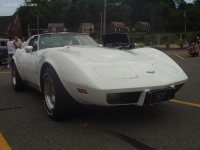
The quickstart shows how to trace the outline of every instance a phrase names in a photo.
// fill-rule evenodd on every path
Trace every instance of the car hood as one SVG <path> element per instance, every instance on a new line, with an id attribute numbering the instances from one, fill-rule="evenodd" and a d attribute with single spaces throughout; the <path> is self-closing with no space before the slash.
<path id="1" fill-rule="evenodd" d="M 59 50 L 59 51 L 75 56 L 81 58 L 89 60 L 87 61 L 98 62 L 109 62 L 126 61 L 134 61 L 141 60 L 150 59 L 152 58 L 142 53 L 137 52 L 127 51 L 122 50 L 105 48 L 99 47 L 94 47 L 84 46 L 86 47 L 72 46 L 71 47 L 67 46 L 69 47 L 64 47 L 64 48 Z"/>
<path id="2" fill-rule="evenodd" d="M 115 43 L 128 43 L 126 44 L 130 43 L 129 40 L 128 36 L 126 35 L 128 34 L 116 33 L 110 33 L 112 34 L 108 34 L 102 35 L 102 38 L 104 46 L 108 44 Z"/>
<path id="3" fill-rule="evenodd" d="M 104 48 L 102 47 L 80 46 L 67 46 L 62 48 L 54 48 L 54 50 L 62 54 L 57 54 L 62 56 L 62 61 L 65 57 L 71 61 L 83 71 L 91 80 L 96 79 L 95 73 L 103 79 L 109 80 L 120 79 L 130 79 L 134 78 L 147 79 L 154 81 L 161 77 L 165 80 L 169 79 L 169 83 L 180 75 L 181 78 L 181 72 L 185 75 L 180 67 L 169 57 L 163 53 L 155 49 L 149 48 L 144 48 L 124 51 L 124 50 Z"/>

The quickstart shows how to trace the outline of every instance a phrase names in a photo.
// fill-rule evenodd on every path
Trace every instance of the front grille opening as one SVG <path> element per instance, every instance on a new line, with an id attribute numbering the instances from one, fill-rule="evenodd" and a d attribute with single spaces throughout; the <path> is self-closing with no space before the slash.
<path id="1" fill-rule="evenodd" d="M 125 93 L 111 93 L 107 94 L 107 102 L 110 104 L 123 104 L 136 103 L 138 102 L 141 92 L 127 92 Z"/>

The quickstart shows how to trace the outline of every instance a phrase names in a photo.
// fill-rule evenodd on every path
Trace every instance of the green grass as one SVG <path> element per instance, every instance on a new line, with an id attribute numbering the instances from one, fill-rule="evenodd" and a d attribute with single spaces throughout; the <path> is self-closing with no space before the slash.
<path id="1" fill-rule="evenodd" d="M 157 42 L 156 37 L 159 36 L 160 38 L 160 43 L 158 44 L 162 45 L 175 44 L 180 45 L 186 41 L 190 40 L 195 37 L 199 35 L 200 32 L 190 32 L 185 35 L 183 34 L 185 33 L 153 33 L 153 34 L 142 32 L 137 32 L 129 34 L 129 38 L 131 42 L 136 43 L 145 43 L 143 44 L 148 45 L 150 43 L 157 44 Z"/>

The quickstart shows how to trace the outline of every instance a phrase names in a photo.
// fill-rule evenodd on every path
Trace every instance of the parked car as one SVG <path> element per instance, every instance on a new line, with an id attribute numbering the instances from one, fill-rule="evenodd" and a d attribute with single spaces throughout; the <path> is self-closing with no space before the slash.
<path id="1" fill-rule="evenodd" d="M 5 65 L 7 62 L 8 55 L 7 48 L 7 43 L 8 39 L 2 38 L 0 38 L 0 65 Z"/>
<path id="2" fill-rule="evenodd" d="M 56 120 L 62 119 L 66 115 L 70 116 L 75 109 L 80 104 L 106 106 L 131 105 L 144 106 L 152 105 L 172 99 L 184 84 L 188 78 L 182 69 L 169 57 L 161 51 L 151 48 L 143 48 L 124 50 L 101 47 L 91 38 L 88 35 L 79 33 L 49 33 L 45 34 L 35 35 L 28 39 L 24 49 L 18 49 L 15 53 L 12 60 L 12 82 L 14 90 L 19 91 L 24 89 L 27 84 L 39 90 L 44 96 L 44 102 L 45 108 L 49 116 Z"/>

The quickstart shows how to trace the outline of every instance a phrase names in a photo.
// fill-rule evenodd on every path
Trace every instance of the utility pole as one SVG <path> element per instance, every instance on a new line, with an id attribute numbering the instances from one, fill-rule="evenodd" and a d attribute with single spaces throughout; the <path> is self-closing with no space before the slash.
<path id="1" fill-rule="evenodd" d="M 37 15 L 37 34 L 39 34 L 39 23 L 38 12 Z"/>
<path id="2" fill-rule="evenodd" d="M 184 32 L 186 36 L 186 11 L 184 11 Z"/>
<path id="3" fill-rule="evenodd" d="M 104 21 L 103 25 L 104 23 L 103 30 L 103 34 L 106 34 L 106 6 L 107 0 L 104 0 Z"/>
<path id="4" fill-rule="evenodd" d="M 101 31 L 101 36 L 103 33 L 103 15 L 102 17 L 103 13 L 101 11 L 101 29 L 100 27 Z"/>
<path id="5" fill-rule="evenodd" d="M 29 35 L 30 29 L 30 27 L 28 23 L 27 30 L 28 28 L 28 33 L 27 37 L 29 38 L 30 34 Z"/>

